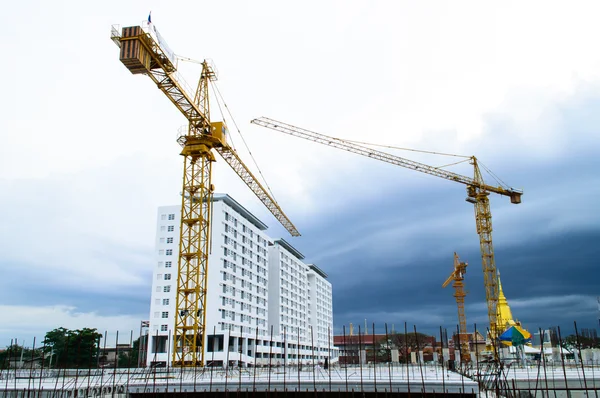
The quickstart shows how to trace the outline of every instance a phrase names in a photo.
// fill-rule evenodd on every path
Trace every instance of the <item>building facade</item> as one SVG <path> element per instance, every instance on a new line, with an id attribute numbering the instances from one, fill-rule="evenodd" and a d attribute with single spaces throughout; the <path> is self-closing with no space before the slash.
<path id="1" fill-rule="evenodd" d="M 210 247 L 206 304 L 206 323 L 207 337 L 204 352 L 205 364 L 219 366 L 236 364 L 249 365 L 281 365 L 305 360 L 322 362 L 327 358 L 331 361 L 337 360 L 337 351 L 334 347 L 331 335 L 332 325 L 331 286 L 323 272 L 302 262 L 304 256 L 282 239 L 274 240 L 266 234 L 267 226 L 228 195 L 215 195 L 213 200 L 212 233 Z M 147 365 L 165 365 L 171 363 L 172 335 L 174 324 L 179 240 L 180 206 L 166 206 L 158 208 L 156 243 L 156 263 L 153 274 Z M 309 304 L 315 300 L 314 310 Z"/>

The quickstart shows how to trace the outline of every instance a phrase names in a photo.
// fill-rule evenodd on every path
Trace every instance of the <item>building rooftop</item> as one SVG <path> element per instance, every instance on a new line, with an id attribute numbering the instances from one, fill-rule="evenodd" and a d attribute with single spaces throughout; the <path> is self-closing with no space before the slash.
<path id="1" fill-rule="evenodd" d="M 329 278 L 328 277 L 328 275 L 322 270 L 314 264 L 308 264 L 311 270 L 312 270 L 325 279 Z"/>
<path id="2" fill-rule="evenodd" d="M 283 247 L 287 250 L 293 255 L 300 260 L 302 260 L 306 257 L 296 249 L 293 246 L 283 239 L 279 239 L 274 241 L 276 243 Z"/>
<path id="3" fill-rule="evenodd" d="M 230 196 L 227 194 L 213 194 L 213 201 L 216 202 L 221 201 L 229 206 L 257 228 L 262 231 L 264 231 L 268 229 L 267 225 L 262 222 Z"/>

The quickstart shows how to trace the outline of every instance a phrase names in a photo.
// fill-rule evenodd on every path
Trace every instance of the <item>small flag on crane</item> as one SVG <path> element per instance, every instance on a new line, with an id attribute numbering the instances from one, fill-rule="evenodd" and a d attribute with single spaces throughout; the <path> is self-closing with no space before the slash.
<path id="1" fill-rule="evenodd" d="M 150 10 L 148 17 L 148 23 L 149 23 L 153 22 L 151 20 L 151 12 Z"/>

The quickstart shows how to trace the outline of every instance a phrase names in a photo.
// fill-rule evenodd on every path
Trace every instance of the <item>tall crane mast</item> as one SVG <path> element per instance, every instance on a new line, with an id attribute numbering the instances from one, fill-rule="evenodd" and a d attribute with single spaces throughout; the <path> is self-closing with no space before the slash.
<path id="1" fill-rule="evenodd" d="M 299 236 L 299 232 L 272 197 L 258 181 L 227 142 L 227 129 L 224 122 L 211 122 L 209 103 L 209 83 L 217 79 L 214 69 L 207 61 L 202 62 L 202 71 L 194 97 L 187 92 L 183 81 L 177 73 L 175 56 L 153 25 L 149 23 L 141 26 L 124 27 L 121 31 L 114 25 L 110 37 L 120 48 L 120 60 L 133 74 L 146 74 L 188 120 L 187 132 L 177 139 L 182 148 L 181 154 L 184 158 L 182 194 L 181 199 L 181 217 L 174 333 L 172 355 L 172 363 L 176 366 L 204 366 L 204 348 L 206 341 L 206 313 L 208 261 L 211 231 L 212 198 L 214 189 L 211 179 L 212 163 L 216 160 L 212 150 L 214 149 L 248 186 L 292 236 Z"/>
<path id="2" fill-rule="evenodd" d="M 464 363 L 470 362 L 471 359 L 469 351 L 469 345 L 465 312 L 464 307 L 464 301 L 466 294 L 464 290 L 464 274 L 466 273 L 466 269 L 468 265 L 466 262 L 460 262 L 458 256 L 455 251 L 454 256 L 454 270 L 442 285 L 442 289 L 446 287 L 452 282 L 455 290 L 454 296 L 456 300 L 458 310 L 459 330 L 458 337 L 461 348 L 461 362 Z"/>
<path id="3" fill-rule="evenodd" d="M 508 196 L 513 204 L 521 203 L 522 191 L 511 188 L 487 185 L 484 181 L 476 157 L 472 155 L 470 162 L 474 168 L 474 177 L 468 177 L 445 170 L 380 151 L 349 141 L 328 136 L 265 117 L 261 117 L 250 121 L 254 124 L 293 136 L 351 152 L 406 168 L 467 185 L 467 196 L 466 200 L 474 205 L 477 232 L 479 236 L 487 304 L 491 335 L 496 338 L 497 305 L 499 294 L 498 284 L 492 239 L 492 221 L 488 195 L 492 192 L 504 196 Z"/>

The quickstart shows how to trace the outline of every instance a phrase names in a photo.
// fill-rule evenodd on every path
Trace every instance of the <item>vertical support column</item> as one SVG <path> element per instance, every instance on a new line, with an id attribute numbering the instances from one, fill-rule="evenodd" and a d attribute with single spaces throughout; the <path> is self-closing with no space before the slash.
<path id="1" fill-rule="evenodd" d="M 474 204 L 476 223 L 476 229 L 480 239 L 480 247 L 482 259 L 482 265 L 488 310 L 488 316 L 490 324 L 490 336 L 493 340 L 498 336 L 497 323 L 497 306 L 499 295 L 499 290 L 492 239 L 492 225 L 491 212 L 489 202 L 489 192 L 481 189 L 484 184 L 483 178 L 476 159 L 473 157 L 472 161 L 474 168 L 474 179 L 480 186 L 467 186 L 468 200 Z"/>
<path id="2" fill-rule="evenodd" d="M 488 309 L 488 316 L 490 323 L 490 331 L 492 339 L 497 337 L 497 306 L 499 294 L 499 289 L 492 240 L 492 227 L 491 214 L 488 197 L 489 193 L 485 192 L 478 192 L 475 208 L 477 231 L 479 235 L 482 260 L 482 268 L 484 276 L 484 283 L 486 290 L 486 294 Z"/>
<path id="3" fill-rule="evenodd" d="M 209 242 L 210 238 L 210 223 L 212 207 L 212 197 L 211 168 L 214 158 L 207 148 L 190 138 L 186 143 L 182 153 L 185 157 L 182 195 L 181 224 L 177 286 L 173 357 L 173 365 L 178 366 L 204 366 L 204 358 L 206 311 L 206 298 Z"/>

